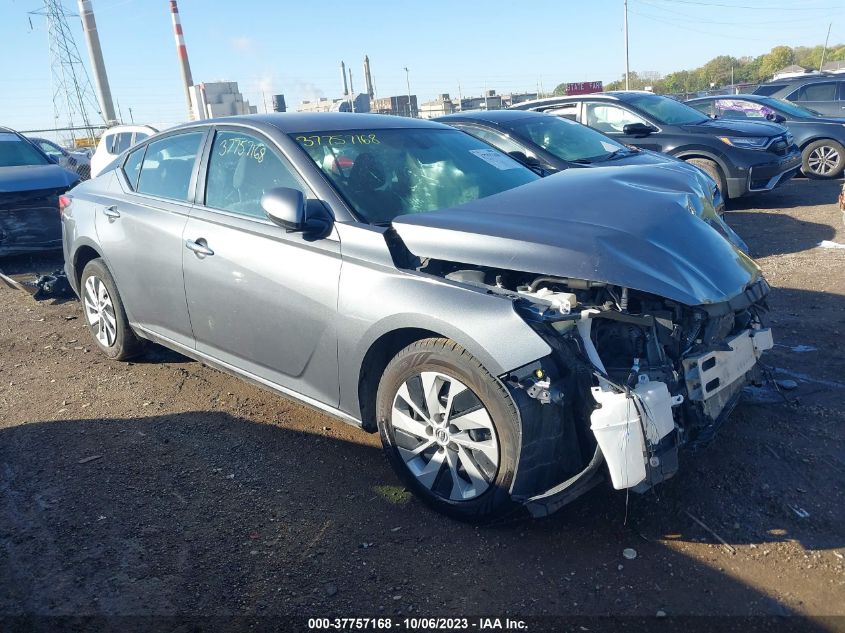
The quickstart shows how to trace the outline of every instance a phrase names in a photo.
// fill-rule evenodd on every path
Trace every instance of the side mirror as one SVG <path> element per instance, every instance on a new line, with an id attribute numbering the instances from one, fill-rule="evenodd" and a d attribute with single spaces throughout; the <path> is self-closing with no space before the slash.
<path id="1" fill-rule="evenodd" d="M 778 124 L 782 124 L 786 121 L 786 117 L 780 114 L 776 113 L 770 113 L 766 115 L 766 119 L 770 121 Z"/>
<path id="2" fill-rule="evenodd" d="M 638 137 L 642 137 L 647 136 L 656 131 L 653 127 L 647 124 L 637 122 L 639 123 L 632 123 L 624 125 L 623 130 L 623 134 Z"/>
<path id="3" fill-rule="evenodd" d="M 305 225 L 306 217 L 306 206 L 303 191 L 291 188 L 281 187 L 271 189 L 262 196 L 260 203 L 268 218 L 289 232 L 302 231 Z"/>

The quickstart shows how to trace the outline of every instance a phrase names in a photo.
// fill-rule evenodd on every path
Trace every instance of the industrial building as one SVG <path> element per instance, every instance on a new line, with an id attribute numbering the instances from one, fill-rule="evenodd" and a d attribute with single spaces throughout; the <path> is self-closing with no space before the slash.
<path id="1" fill-rule="evenodd" d="M 416 95 L 402 95 L 372 99 L 371 111 L 378 114 L 385 114 L 399 116 L 405 116 L 418 117 L 419 114 Z"/>
<path id="2" fill-rule="evenodd" d="M 227 81 L 200 83 L 190 88 L 190 95 L 192 118 L 198 120 L 224 116 L 230 116 L 257 113 L 257 107 L 250 104 L 239 91 L 237 82 Z"/>
<path id="3" fill-rule="evenodd" d="M 435 100 L 420 104 L 419 109 L 419 116 L 425 119 L 429 119 L 457 112 L 459 108 L 450 97 L 449 93 L 444 93 L 437 96 Z"/>
<path id="4" fill-rule="evenodd" d="M 296 109 L 299 112 L 348 112 L 365 113 L 370 112 L 370 100 L 369 96 L 363 93 L 359 93 L 352 101 L 349 97 L 332 99 L 321 97 L 314 101 L 306 100 L 300 102 Z"/>

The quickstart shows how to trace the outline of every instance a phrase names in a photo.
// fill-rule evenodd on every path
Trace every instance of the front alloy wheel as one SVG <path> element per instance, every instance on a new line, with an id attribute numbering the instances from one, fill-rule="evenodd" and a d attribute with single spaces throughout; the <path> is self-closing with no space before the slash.
<path id="1" fill-rule="evenodd" d="M 498 469 L 499 449 L 496 432 L 489 413 L 476 395 L 456 378 L 440 372 L 426 371 L 407 379 L 399 389 L 394 399 L 391 415 L 398 450 L 408 469 L 421 484 L 438 496 L 456 501 L 473 499 L 488 489 Z"/>
<path id="2" fill-rule="evenodd" d="M 478 521 L 500 515 L 514 508 L 511 492 L 519 461 L 522 423 L 520 412 L 508 388 L 495 376 L 490 374 L 478 360 L 454 341 L 444 338 L 427 338 L 409 344 L 388 363 L 381 377 L 376 398 L 376 418 L 386 456 L 408 489 L 436 510 L 460 519 Z"/>

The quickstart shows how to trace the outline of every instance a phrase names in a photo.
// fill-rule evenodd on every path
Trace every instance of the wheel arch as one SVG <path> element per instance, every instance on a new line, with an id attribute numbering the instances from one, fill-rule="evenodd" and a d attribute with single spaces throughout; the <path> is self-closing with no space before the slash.
<path id="1" fill-rule="evenodd" d="M 818 141 L 831 141 L 836 143 L 845 147 L 845 140 L 838 140 L 829 136 L 817 135 L 804 140 L 799 146 L 802 152 L 811 144 Z"/>
<path id="2" fill-rule="evenodd" d="M 81 292 L 81 279 L 82 273 L 86 265 L 91 261 L 98 258 L 103 258 L 103 254 L 96 249 L 92 244 L 86 242 L 79 246 L 74 252 L 72 259 L 72 276 L 71 283 L 78 293 Z"/>
<path id="3" fill-rule="evenodd" d="M 725 160 L 720 156 L 712 152 L 699 148 L 690 148 L 671 154 L 675 157 L 685 161 L 696 158 L 700 159 L 709 160 L 716 163 L 725 178 L 729 178 L 729 171 Z"/>
<path id="4" fill-rule="evenodd" d="M 377 432 L 377 427 L 375 419 L 376 399 L 379 384 L 385 369 L 390 361 L 403 349 L 414 342 L 428 338 L 440 337 L 444 335 L 428 329 L 413 327 L 403 327 L 385 333 L 378 337 L 370 346 L 364 356 L 359 370 L 358 387 L 358 397 L 360 416 L 364 430 L 371 432 Z"/>

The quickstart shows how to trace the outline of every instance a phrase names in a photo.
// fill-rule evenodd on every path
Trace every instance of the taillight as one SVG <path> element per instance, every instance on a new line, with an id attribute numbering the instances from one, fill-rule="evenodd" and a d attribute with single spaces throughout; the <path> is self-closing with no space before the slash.
<path id="1" fill-rule="evenodd" d="M 58 199 L 58 203 L 60 215 L 63 216 L 66 209 L 70 207 L 72 203 L 72 197 L 68 195 L 60 195 Z"/>

